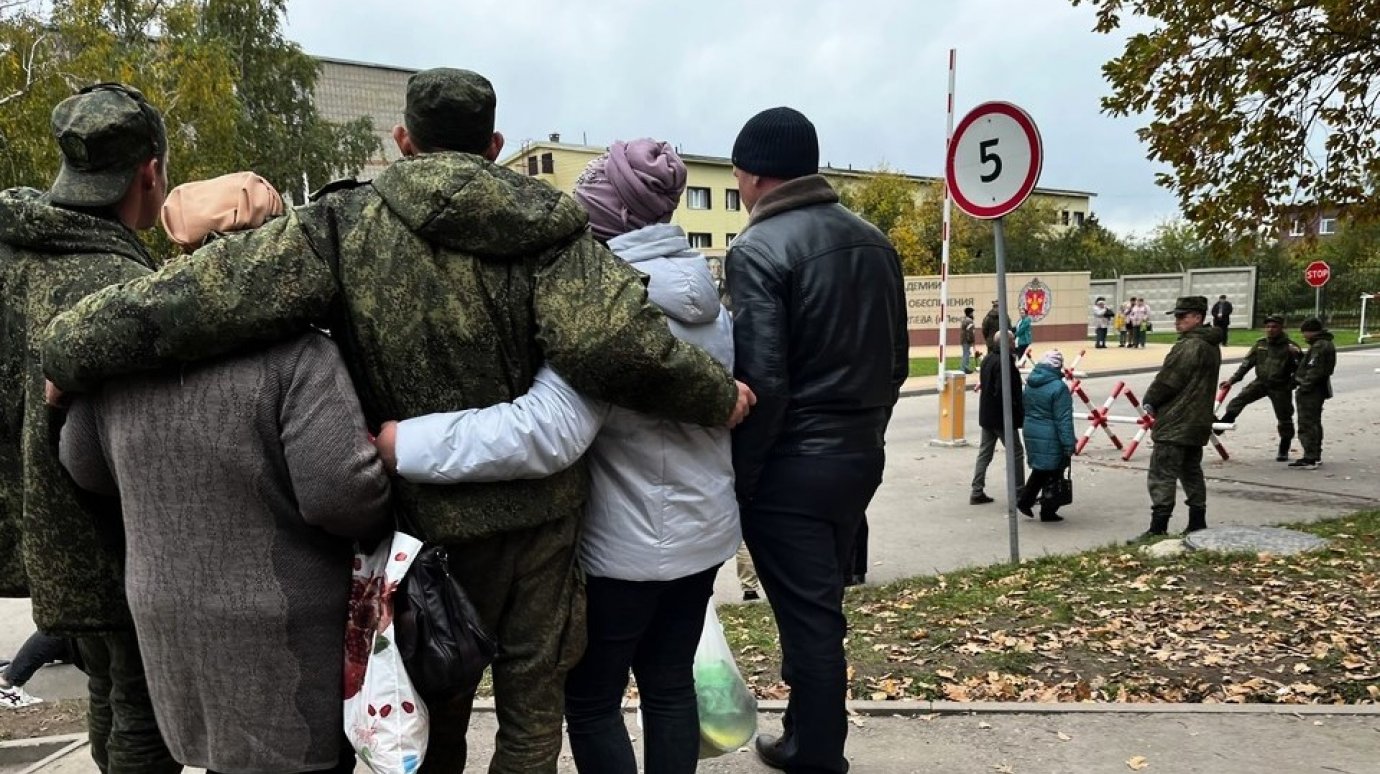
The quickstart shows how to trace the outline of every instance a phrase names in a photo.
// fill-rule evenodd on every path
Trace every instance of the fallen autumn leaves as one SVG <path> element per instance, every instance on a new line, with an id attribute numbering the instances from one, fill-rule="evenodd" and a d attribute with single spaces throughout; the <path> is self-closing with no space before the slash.
<path id="1" fill-rule="evenodd" d="M 851 697 L 859 699 L 928 699 L 1039 702 L 1380 703 L 1380 511 L 1297 527 L 1332 540 L 1329 550 L 1297 556 L 1191 554 L 1167 560 L 1150 560 L 1128 548 L 1110 548 L 1068 557 L 1051 557 L 1020 565 L 977 569 L 853 590 L 844 602 L 851 626 L 848 648 Z M 783 698 L 789 691 L 779 680 L 779 653 L 769 608 L 761 604 L 723 607 L 719 613 L 746 678 L 762 698 Z"/>

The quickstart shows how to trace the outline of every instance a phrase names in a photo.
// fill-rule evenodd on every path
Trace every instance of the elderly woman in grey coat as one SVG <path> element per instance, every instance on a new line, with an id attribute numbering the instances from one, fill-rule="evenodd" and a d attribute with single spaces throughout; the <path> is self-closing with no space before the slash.
<path id="1" fill-rule="evenodd" d="M 226 774 L 271 774 L 312 771 L 351 772 L 356 764 L 342 731 L 342 684 L 345 620 L 351 582 L 352 538 L 379 535 L 390 526 L 387 476 L 371 442 L 344 363 L 329 338 L 314 331 L 248 354 L 106 384 L 102 393 L 80 398 L 72 405 L 59 443 L 61 460 L 80 487 L 121 499 L 127 546 L 126 584 L 159 727 L 176 761 Z"/>

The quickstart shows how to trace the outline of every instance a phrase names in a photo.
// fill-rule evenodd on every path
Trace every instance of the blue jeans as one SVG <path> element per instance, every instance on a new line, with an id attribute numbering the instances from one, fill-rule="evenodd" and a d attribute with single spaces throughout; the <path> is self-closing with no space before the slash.
<path id="1" fill-rule="evenodd" d="M 3 670 L 3 677 L 9 685 L 19 687 L 25 685 L 37 670 L 49 662 L 61 660 L 72 661 L 74 645 L 72 639 L 49 636 L 40 632 L 36 632 L 28 638 L 15 655 L 12 662 Z"/>
<path id="2" fill-rule="evenodd" d="M 962 353 L 960 369 L 968 373 L 970 366 L 972 345 L 968 343 L 962 343 L 961 346 Z"/>
<path id="3" fill-rule="evenodd" d="M 630 581 L 589 576 L 587 583 L 588 644 L 584 655 L 566 679 L 565 711 L 571 750 L 578 770 L 584 774 L 637 774 L 637 765 L 621 709 L 630 668 L 637 681 L 644 726 L 644 762 L 646 774 L 687 774 L 696 770 L 700 743 L 699 721 L 694 682 L 693 663 L 718 566 L 671 581 Z"/>

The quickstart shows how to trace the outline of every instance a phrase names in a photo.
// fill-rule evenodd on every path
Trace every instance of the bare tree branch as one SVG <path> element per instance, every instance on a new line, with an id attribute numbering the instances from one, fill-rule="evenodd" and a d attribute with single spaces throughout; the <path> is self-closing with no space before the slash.
<path id="1" fill-rule="evenodd" d="M 30 48 L 27 57 L 23 60 L 22 65 L 25 75 L 24 85 L 19 89 L 0 99 L 0 107 L 25 95 L 35 80 L 35 65 L 39 46 L 49 35 L 45 33 L 36 38 Z"/>

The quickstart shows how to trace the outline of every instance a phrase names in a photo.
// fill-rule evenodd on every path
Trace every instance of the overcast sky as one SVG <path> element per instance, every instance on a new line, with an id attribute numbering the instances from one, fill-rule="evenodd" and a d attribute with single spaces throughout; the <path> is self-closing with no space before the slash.
<path id="1" fill-rule="evenodd" d="M 1094 10 L 1059 0 L 776 0 L 772 2 L 613 0 L 404 0 L 400 2 L 317 0 L 289 0 L 288 35 L 312 54 L 414 68 L 453 66 L 477 70 L 492 79 L 498 94 L 498 124 L 511 148 L 558 131 L 565 141 L 604 145 L 615 139 L 650 136 L 671 141 L 687 153 L 728 156 L 738 129 L 755 111 L 782 104 L 802 110 L 819 129 L 822 163 L 868 169 L 883 164 L 912 174 L 943 174 L 947 50 L 957 48 L 957 117 L 984 100 L 1010 100 L 1030 112 L 1042 134 L 1045 156 L 1041 186 L 1094 192 L 1093 211 L 1113 231 L 1145 235 L 1155 224 L 1177 216 L 1176 200 L 1152 181 L 1157 170 L 1134 133 L 1140 121 L 1107 117 L 1099 111 L 1099 98 L 1108 92 L 1099 68 L 1121 50 L 1123 38 L 1093 33 Z"/>

